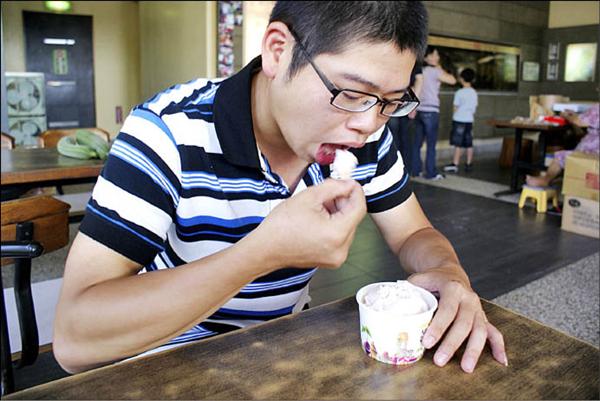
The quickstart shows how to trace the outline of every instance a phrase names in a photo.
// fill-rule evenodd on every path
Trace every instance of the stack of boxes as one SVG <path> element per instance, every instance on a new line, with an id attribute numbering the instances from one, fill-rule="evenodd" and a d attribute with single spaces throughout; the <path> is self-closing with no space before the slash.
<path id="1" fill-rule="evenodd" d="M 562 194 L 563 192 L 564 198 L 561 228 L 564 230 L 596 238 L 600 238 L 600 225 L 599 221 L 600 207 L 600 164 L 598 156 L 579 152 L 573 152 L 566 159 Z"/>

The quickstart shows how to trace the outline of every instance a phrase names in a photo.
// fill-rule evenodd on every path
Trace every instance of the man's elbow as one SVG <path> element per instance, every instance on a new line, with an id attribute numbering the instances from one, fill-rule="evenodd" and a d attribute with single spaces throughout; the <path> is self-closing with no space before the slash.
<path id="1" fill-rule="evenodd" d="M 100 365 L 91 363 L 83 348 L 77 345 L 77 342 L 70 339 L 65 335 L 55 330 L 53 342 L 53 352 L 56 360 L 63 370 L 71 374 L 79 373 L 93 368 Z"/>

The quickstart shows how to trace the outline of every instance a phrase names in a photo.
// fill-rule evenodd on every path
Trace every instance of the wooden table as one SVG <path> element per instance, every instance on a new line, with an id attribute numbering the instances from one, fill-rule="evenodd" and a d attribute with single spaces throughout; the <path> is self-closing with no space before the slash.
<path id="1" fill-rule="evenodd" d="M 497 363 L 487 348 L 474 373 L 466 374 L 460 368 L 458 358 L 453 358 L 446 368 L 436 367 L 432 362 L 433 351 L 427 351 L 424 358 L 412 366 L 402 367 L 383 364 L 365 355 L 360 346 L 358 307 L 355 300 L 351 297 L 296 314 L 171 350 L 79 374 L 9 395 L 6 399 L 330 399 L 599 399 L 599 352 L 597 348 L 488 302 L 482 301 L 489 318 L 503 332 L 507 348 L 509 368 Z"/>
<path id="2" fill-rule="evenodd" d="M 82 183 L 95 181 L 103 168 L 104 161 L 96 159 L 84 160 L 67 157 L 59 154 L 56 148 L 19 148 L 11 150 L 1 149 L 1 186 L 3 190 L 7 188 L 34 188 L 44 186 L 51 186 Z"/>
<path id="3" fill-rule="evenodd" d="M 511 173 L 510 190 L 499 192 L 493 195 L 497 196 L 519 192 L 518 180 L 522 171 L 531 169 L 544 170 L 546 169 L 544 162 L 546 154 L 546 146 L 547 136 L 565 132 L 570 126 L 555 126 L 544 124 L 514 123 L 510 121 L 491 120 L 487 123 L 497 128 L 513 128 L 515 131 L 515 137 Z M 538 157 L 539 163 L 536 164 L 525 161 L 519 159 L 522 145 L 522 139 L 524 131 L 531 131 L 540 132 L 538 147 L 539 156 Z"/>

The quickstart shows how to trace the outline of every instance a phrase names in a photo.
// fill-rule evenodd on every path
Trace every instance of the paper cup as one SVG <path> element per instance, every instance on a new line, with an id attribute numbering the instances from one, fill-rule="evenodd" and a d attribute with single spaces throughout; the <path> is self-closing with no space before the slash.
<path id="1" fill-rule="evenodd" d="M 367 285 L 358 291 L 356 297 L 359 306 L 361 341 L 363 349 L 367 355 L 381 362 L 396 365 L 407 365 L 416 362 L 423 356 L 424 348 L 421 342 L 423 335 L 431 321 L 438 304 L 437 300 L 434 295 L 424 289 L 411 284 L 411 288 L 416 289 L 429 308 L 425 312 L 412 315 L 405 315 L 397 311 L 378 311 L 366 305 L 364 299 L 365 295 L 374 287 L 384 284 L 397 284 L 393 282 L 382 282 Z"/>

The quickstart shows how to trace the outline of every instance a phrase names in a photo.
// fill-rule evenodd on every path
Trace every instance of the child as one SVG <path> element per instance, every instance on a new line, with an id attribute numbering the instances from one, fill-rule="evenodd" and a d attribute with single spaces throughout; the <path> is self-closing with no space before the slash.
<path id="1" fill-rule="evenodd" d="M 463 148 L 466 148 L 466 159 L 465 171 L 468 172 L 472 170 L 473 149 L 472 146 L 472 127 L 474 119 L 474 115 L 478 104 L 478 99 L 477 92 L 473 89 L 472 85 L 475 75 L 474 69 L 466 68 L 460 72 L 459 82 L 463 86 L 455 93 L 453 102 L 454 108 L 450 144 L 455 146 L 453 159 L 453 163 L 449 164 L 444 167 L 444 171 L 449 172 L 457 172 Z"/>

